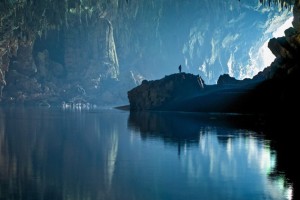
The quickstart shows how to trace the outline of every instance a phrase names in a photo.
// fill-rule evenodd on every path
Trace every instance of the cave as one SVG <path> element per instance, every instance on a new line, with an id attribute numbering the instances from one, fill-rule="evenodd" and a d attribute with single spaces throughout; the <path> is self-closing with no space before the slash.
<path id="1" fill-rule="evenodd" d="M 227 74 L 238 79 L 251 78 L 270 65 L 274 58 L 266 46 L 268 41 L 285 22 L 290 20 L 292 15 L 291 6 L 286 3 L 284 5 L 273 3 L 270 7 L 253 0 L 248 2 L 235 1 L 225 2 L 178 2 L 174 3 L 157 1 L 149 2 L 97 2 L 91 1 L 79 2 L 71 1 L 64 5 L 58 2 L 50 3 L 24 2 L 20 5 L 7 1 L 3 2 L 1 41 L 2 51 L 1 79 L 3 91 L 1 102 L 9 103 L 13 99 L 12 103 L 19 100 L 24 103 L 37 104 L 42 101 L 57 105 L 63 102 L 68 102 L 77 97 L 85 101 L 92 101 L 94 105 L 124 104 L 128 102 L 126 92 L 146 79 L 156 79 L 175 72 L 181 63 L 184 72 L 199 74 L 207 84 L 216 84 L 220 75 Z M 14 86 L 9 82 L 18 82 L 9 69 L 13 69 L 21 75 L 29 76 L 28 80 L 35 82 L 35 96 L 41 96 L 35 99 L 21 86 Z M 73 91 L 85 91 L 89 99 L 81 94 Z M 46 85 L 48 93 L 37 87 Z M 27 63 L 25 67 L 17 64 L 21 62 Z M 54 98 L 55 93 L 62 98 Z M 114 102 L 112 98 L 121 100 Z M 16 8 L 15 14 L 11 11 Z M 284 35 L 283 30 L 280 36 Z"/>
<path id="2" fill-rule="evenodd" d="M 295 134 L 299 104 L 298 89 L 300 41 L 300 0 L 201 0 L 64 0 L 1 0 L 0 8 L 0 199 L 143 199 L 149 195 L 149 199 L 186 199 L 187 195 L 192 199 L 241 199 L 245 198 L 256 199 L 297 199 L 298 186 L 296 157 L 297 141 Z"/>

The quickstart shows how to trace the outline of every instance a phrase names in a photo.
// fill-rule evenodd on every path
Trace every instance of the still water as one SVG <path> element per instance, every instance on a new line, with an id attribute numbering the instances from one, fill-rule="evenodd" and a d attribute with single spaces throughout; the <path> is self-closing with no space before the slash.
<path id="1" fill-rule="evenodd" d="M 78 111 L 36 108 L 0 108 L 0 199 L 42 199 L 46 200 L 63 199 L 89 199 L 93 200 L 104 199 L 136 200 L 203 199 L 240 199 L 292 199 L 293 189 L 293 184 L 287 180 L 284 172 L 275 172 L 277 161 L 277 150 L 271 148 L 270 141 L 260 134 L 247 128 L 236 126 L 226 120 L 226 116 L 214 114 L 209 115 L 181 113 L 153 112 L 132 113 L 125 111 L 109 109 Z"/>

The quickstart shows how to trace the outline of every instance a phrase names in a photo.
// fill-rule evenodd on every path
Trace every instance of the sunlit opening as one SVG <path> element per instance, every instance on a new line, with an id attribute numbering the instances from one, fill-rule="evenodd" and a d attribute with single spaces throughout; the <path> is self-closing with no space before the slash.
<path id="1" fill-rule="evenodd" d="M 265 41 L 259 50 L 259 51 L 261 54 L 262 61 L 261 66 L 267 67 L 268 66 L 274 61 L 275 57 L 272 53 L 268 47 L 268 41 Z M 292 27 L 292 25 L 293 17 L 290 17 L 286 22 L 279 27 L 278 28 L 275 32 L 272 33 L 272 36 L 276 38 L 284 36 L 284 31 L 290 27 Z"/>
<path id="2" fill-rule="evenodd" d="M 240 79 L 249 78 L 250 78 L 257 74 L 258 72 L 271 65 L 271 64 L 275 59 L 275 57 L 271 51 L 268 47 L 268 43 L 270 39 L 270 38 L 274 37 L 276 38 L 284 36 L 284 31 L 290 27 L 292 27 L 292 25 L 293 17 L 290 17 L 282 23 L 276 22 L 275 22 L 268 27 L 265 33 L 267 36 L 252 47 L 249 52 L 250 61 L 246 68 L 242 67 L 240 71 L 240 74 L 236 77 Z M 228 65 L 228 69 L 232 66 Z M 242 69 L 247 69 L 243 71 Z"/>
<path id="3" fill-rule="evenodd" d="M 272 33 L 273 37 L 280 37 L 284 36 L 284 31 L 290 27 L 292 27 L 292 25 L 293 17 L 291 17 L 274 32 L 273 31 L 273 35 Z"/>

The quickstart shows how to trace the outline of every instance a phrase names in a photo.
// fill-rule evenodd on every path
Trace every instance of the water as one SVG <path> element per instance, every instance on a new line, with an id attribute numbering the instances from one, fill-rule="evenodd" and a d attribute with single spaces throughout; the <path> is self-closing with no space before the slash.
<path id="1" fill-rule="evenodd" d="M 89 199 L 93 200 L 102 199 L 142 200 L 189 199 L 256 199 L 292 199 L 293 191 L 293 183 L 287 177 L 285 173 L 278 171 L 277 152 L 271 145 L 272 141 L 250 129 L 239 116 L 231 115 L 174 113 L 154 112 L 131 113 L 124 111 L 110 109 L 87 111 L 75 111 L 54 109 L 28 108 L 8 109 L 0 109 L 0 199 Z"/>

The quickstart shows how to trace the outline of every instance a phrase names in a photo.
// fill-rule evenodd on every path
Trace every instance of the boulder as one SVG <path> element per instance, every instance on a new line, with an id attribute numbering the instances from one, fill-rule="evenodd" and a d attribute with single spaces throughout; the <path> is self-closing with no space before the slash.
<path id="1" fill-rule="evenodd" d="M 130 104 L 130 110 L 150 110 L 154 109 L 161 108 L 172 102 L 181 100 L 190 96 L 196 95 L 200 93 L 205 87 L 204 82 L 201 77 L 196 75 L 185 73 L 178 73 L 167 76 L 162 79 L 153 81 L 148 81 L 146 80 L 142 81 L 142 84 L 134 88 L 128 92 L 128 97 Z"/>
<path id="2" fill-rule="evenodd" d="M 228 74 L 224 74 L 220 76 L 217 82 L 217 85 L 235 85 L 240 83 L 240 80 L 238 80 L 233 77 L 232 77 Z"/>
<path id="3" fill-rule="evenodd" d="M 269 44 L 268 42 L 268 47 L 275 56 L 277 58 L 288 59 L 292 59 L 293 57 L 293 53 L 291 52 L 291 48 L 287 40 L 286 41 L 286 37 L 281 37 L 279 38 L 274 38 L 270 39 Z"/>

